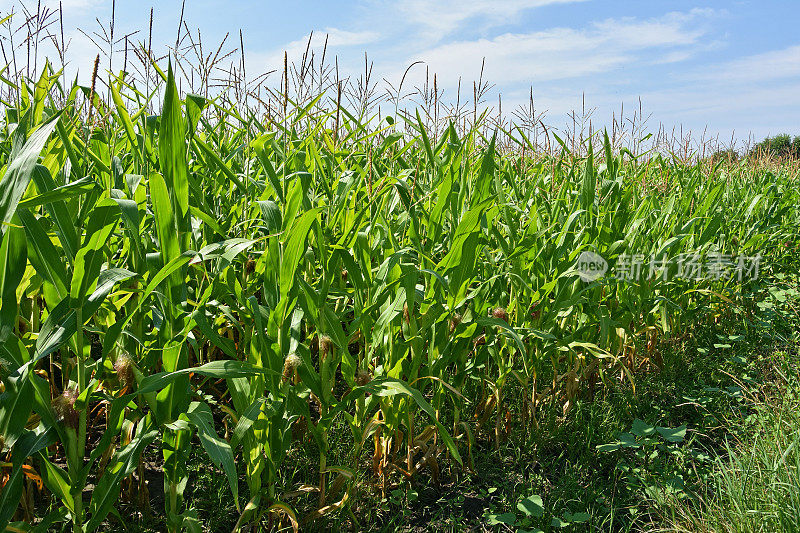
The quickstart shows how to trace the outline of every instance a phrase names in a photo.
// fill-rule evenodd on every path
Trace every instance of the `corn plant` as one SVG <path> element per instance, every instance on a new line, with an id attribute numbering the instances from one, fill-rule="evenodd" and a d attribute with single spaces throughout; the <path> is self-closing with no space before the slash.
<path id="1" fill-rule="evenodd" d="M 607 134 L 568 143 L 552 135 L 558 149 L 543 153 L 522 128 L 503 129 L 475 111 L 472 124 L 453 118 L 430 125 L 431 112 L 400 108 L 382 118 L 360 99 L 356 111 L 343 104 L 341 85 L 308 98 L 291 99 L 286 71 L 282 91 L 264 109 L 230 100 L 230 94 L 180 94 L 172 63 L 164 69 L 148 54 L 145 65 L 156 81 L 139 84 L 124 73 L 108 76 L 106 98 L 94 87 L 70 86 L 47 64 L 36 81 L 20 79 L 7 103 L 0 139 L 0 358 L 3 473 L 0 526 L 47 528 L 60 523 L 84 533 L 103 528 L 127 505 L 148 506 L 144 454 L 159 455 L 164 482 L 164 526 L 168 531 L 201 530 L 199 511 L 184 497 L 193 442 L 225 475 L 238 516 L 236 527 L 298 527 L 344 512 L 357 522 L 352 504 L 361 490 L 385 491 L 416 476 L 442 481 L 444 468 L 470 469 L 474 442 L 484 438 L 498 447 L 516 424 L 540 433 L 603 383 L 615 379 L 635 388 L 637 371 L 675 364 L 664 351 L 664 341 L 690 335 L 696 322 L 746 311 L 744 279 L 679 275 L 676 265 L 689 256 L 761 256 L 766 269 L 780 268 L 798 241 L 797 173 L 789 167 L 720 166 L 655 152 L 646 158 L 618 148 Z M 584 282 L 576 265 L 583 251 L 599 254 L 614 267 L 633 254 L 655 259 L 636 280 L 612 274 Z M 55 501 L 41 517 L 29 503 L 39 480 Z M 304 474 L 290 472 L 299 453 L 309 465 Z M 130 501 L 134 473 L 140 501 Z M 345 441 L 346 454 L 331 443 Z"/>

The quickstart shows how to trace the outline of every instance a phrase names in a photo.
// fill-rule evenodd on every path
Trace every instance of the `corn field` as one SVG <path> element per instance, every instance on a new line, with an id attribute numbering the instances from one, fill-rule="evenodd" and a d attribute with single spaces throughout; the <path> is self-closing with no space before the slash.
<path id="1" fill-rule="evenodd" d="M 537 435 L 609 384 L 635 388 L 637 375 L 681 363 L 669 357 L 670 344 L 690 337 L 697 324 L 748 313 L 749 279 L 680 275 L 677 266 L 683 256 L 760 256 L 761 277 L 795 253 L 800 230 L 800 198 L 796 173 L 789 168 L 685 160 L 661 151 L 639 155 L 620 148 L 602 131 L 591 132 L 576 145 L 552 134 L 553 150 L 540 151 L 522 129 L 475 114 L 475 121 L 436 120 L 421 109 L 382 110 L 383 117 L 342 101 L 341 85 L 302 100 L 279 94 L 276 106 L 259 113 L 213 94 L 180 94 L 172 67 L 153 61 L 154 82 L 140 87 L 122 75 L 107 78 L 107 91 L 68 83 L 47 65 L 38 79 L 12 83 L 0 132 L 0 349 L 2 462 L 0 529 L 41 532 L 53 528 L 87 533 L 107 528 L 131 509 L 149 508 L 145 455 L 155 457 L 163 481 L 164 529 L 198 531 L 204 528 L 186 492 L 190 454 L 200 448 L 226 479 L 237 530 L 315 527 L 338 515 L 358 524 L 358 500 L 366 493 L 383 494 L 409 479 L 422 477 L 435 483 L 472 471 L 476 442 L 499 446 L 515 426 Z M 582 252 L 594 252 L 614 266 L 625 256 L 657 257 L 663 270 L 632 280 L 609 274 L 586 282 L 575 267 Z"/>

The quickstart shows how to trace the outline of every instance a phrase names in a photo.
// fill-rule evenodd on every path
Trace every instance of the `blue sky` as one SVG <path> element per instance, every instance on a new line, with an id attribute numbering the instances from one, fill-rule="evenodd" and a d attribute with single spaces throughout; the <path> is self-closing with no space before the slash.
<path id="1" fill-rule="evenodd" d="M 407 66 L 418 59 L 436 73 L 447 98 L 454 98 L 459 75 L 467 86 L 478 77 L 482 59 L 486 58 L 485 78 L 496 84 L 487 99 L 493 104 L 501 92 L 505 111 L 527 101 L 532 86 L 537 109 L 547 110 L 547 123 L 565 125 L 569 111 L 580 108 L 585 94 L 586 107 L 595 108 L 593 120 L 602 124 L 624 104 L 627 116 L 641 101 L 652 130 L 660 123 L 729 138 L 734 133 L 740 139 L 752 133 L 757 139 L 784 131 L 800 135 L 800 37 L 797 32 L 798 1 L 723 1 L 497 0 L 313 1 L 299 0 L 294 2 L 187 0 L 184 18 L 191 28 L 200 28 L 207 49 L 229 32 L 238 42 L 238 29 L 243 30 L 248 73 L 280 68 L 284 49 L 295 59 L 303 52 L 309 33 L 314 31 L 313 47 L 320 48 L 327 33 L 330 55 L 337 55 L 342 73 L 361 72 L 366 50 L 378 77 L 397 83 Z M 72 64 L 86 77 L 96 50 L 75 28 L 97 29 L 96 17 L 106 22 L 112 13 L 110 0 L 63 0 Z M 116 7 L 117 34 L 142 29 L 136 40 L 145 38 L 150 4 L 127 0 L 118 0 Z M 181 6 L 180 1 L 159 1 L 155 7 L 154 39 L 162 43 L 174 43 Z M 411 71 L 407 87 L 423 82 L 426 67 L 418 66 Z M 0 0 L 0 11 L 7 13 L 13 2 Z"/>

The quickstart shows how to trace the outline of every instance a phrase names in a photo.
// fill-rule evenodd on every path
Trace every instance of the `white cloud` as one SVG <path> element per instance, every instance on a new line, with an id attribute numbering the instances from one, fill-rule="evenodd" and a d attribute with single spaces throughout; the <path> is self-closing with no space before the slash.
<path id="1" fill-rule="evenodd" d="M 718 132 L 726 140 L 734 131 L 737 138 L 744 139 L 750 132 L 757 138 L 788 131 L 796 133 L 798 116 L 795 111 L 797 96 L 800 92 L 800 82 L 796 81 L 781 84 L 756 87 L 748 87 L 737 84 L 699 85 L 691 84 L 670 90 L 648 92 L 642 96 L 646 108 L 653 112 L 656 119 L 668 125 L 689 124 L 697 134 L 707 125 L 710 132 Z"/>
<path id="2" fill-rule="evenodd" d="M 369 44 L 376 42 L 380 37 L 380 33 L 373 31 L 367 31 L 355 32 L 343 30 L 336 28 L 326 28 L 320 32 L 316 32 L 317 38 L 324 40 L 323 36 L 327 36 L 329 46 L 338 46 L 342 47 L 347 46 L 353 46 Z M 307 37 L 298 41 L 304 44 L 307 40 Z"/>
<path id="3" fill-rule="evenodd" d="M 705 69 L 698 77 L 709 80 L 716 80 L 729 83 L 734 82 L 738 83 L 747 82 L 759 83 L 770 80 L 800 77 L 800 44 L 782 49 L 743 57 L 728 62 L 718 66 Z"/>
<path id="4" fill-rule="evenodd" d="M 587 108 L 598 108 L 593 116 L 595 127 L 608 123 L 612 113 L 619 113 L 621 102 L 625 102 L 625 114 L 629 119 L 641 98 L 644 116 L 652 115 L 648 123 L 651 131 L 655 130 L 661 122 L 668 130 L 674 127 L 680 130 L 681 125 L 699 135 L 708 127 L 708 136 L 720 135 L 720 140 L 727 142 L 734 133 L 738 140 L 746 139 L 750 133 L 757 139 L 783 132 L 798 132 L 797 96 L 800 92 L 800 71 L 797 67 L 799 46 L 741 57 L 737 60 L 703 66 L 703 71 L 689 74 L 677 74 L 657 87 L 628 86 L 623 94 L 604 84 L 583 80 L 579 83 L 548 83 L 545 90 L 537 92 L 537 108 L 549 110 L 548 116 L 557 124 L 568 112 L 581 106 L 582 91 L 586 89 Z M 525 102 L 526 94 L 510 91 L 504 94 L 504 107 Z"/>
<path id="5" fill-rule="evenodd" d="M 376 42 L 380 37 L 379 33 L 372 31 L 353 32 L 334 28 L 325 28 L 327 29 L 310 33 L 285 45 L 282 49 L 273 51 L 270 55 L 272 61 L 275 65 L 282 64 L 285 52 L 288 56 L 289 61 L 300 61 L 307 49 L 316 55 L 321 55 L 327 42 L 327 54 L 329 59 L 337 49 L 355 46 L 363 46 Z"/>
<path id="6" fill-rule="evenodd" d="M 712 131 L 737 131 L 740 138 L 751 132 L 758 138 L 786 131 L 797 132 L 797 96 L 800 92 L 800 46 L 794 46 L 741 57 L 730 61 L 704 66 L 702 70 L 680 76 L 675 87 L 649 91 L 643 95 L 645 102 L 653 109 L 658 110 L 659 115 L 664 122 L 684 121 L 693 124 L 708 124 Z"/>
<path id="7" fill-rule="evenodd" d="M 448 35 L 469 21 L 478 21 L 478 29 L 486 29 L 493 26 L 504 24 L 514 21 L 523 11 L 548 5 L 580 2 L 586 0 L 409 0 L 399 4 L 399 9 L 409 22 L 419 26 L 423 29 L 422 33 L 428 38 L 436 41 Z"/>
<path id="8" fill-rule="evenodd" d="M 248 69 L 255 68 L 254 72 L 264 72 L 274 69 L 282 69 L 285 53 L 289 62 L 299 63 L 308 48 L 309 56 L 313 53 L 315 58 L 320 58 L 327 40 L 326 63 L 330 62 L 336 53 L 349 47 L 362 47 L 379 41 L 381 37 L 380 33 L 373 31 L 349 31 L 336 28 L 327 28 L 312 32 L 277 49 L 264 53 L 249 53 L 248 64 Z"/>
<path id="9" fill-rule="evenodd" d="M 662 64 L 677 63 L 688 60 L 694 55 L 692 51 L 688 50 L 682 50 L 676 51 L 668 52 L 657 58 L 652 61 L 653 64 Z"/>
<path id="10" fill-rule="evenodd" d="M 506 33 L 493 38 L 453 42 L 437 46 L 414 55 L 405 62 L 422 61 L 449 85 L 454 85 L 460 75 L 467 80 L 477 79 L 480 71 L 482 59 L 486 59 L 484 78 L 499 85 L 519 83 L 533 84 L 555 80 L 573 78 L 608 72 L 639 61 L 653 62 L 651 55 L 662 52 L 664 61 L 673 62 L 687 59 L 691 56 L 693 47 L 706 32 L 700 23 L 711 14 L 707 11 L 694 11 L 684 14 L 671 13 L 659 18 L 644 20 L 630 18 L 602 20 L 583 29 L 557 28 L 532 33 Z M 397 69 L 390 79 L 399 78 L 403 71 Z M 412 83 L 419 82 L 420 68 L 416 79 L 412 78 Z"/>

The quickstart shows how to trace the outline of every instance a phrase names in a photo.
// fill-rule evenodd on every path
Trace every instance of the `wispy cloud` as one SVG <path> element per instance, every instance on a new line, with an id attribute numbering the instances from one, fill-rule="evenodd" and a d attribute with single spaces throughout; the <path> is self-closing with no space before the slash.
<path id="1" fill-rule="evenodd" d="M 703 69 L 703 72 L 698 74 L 700 78 L 720 81 L 728 83 L 734 82 L 739 83 L 748 82 L 761 83 L 768 80 L 795 78 L 800 78 L 800 44 L 782 49 L 746 56 L 715 66 Z"/>
<path id="2" fill-rule="evenodd" d="M 514 21 L 523 11 L 548 5 L 582 2 L 586 0 L 409 0 L 399 4 L 400 11 L 411 24 L 418 27 L 426 37 L 436 41 L 449 35 L 469 22 L 473 26 L 483 30 Z"/>
<path id="3" fill-rule="evenodd" d="M 264 72 L 268 70 L 280 68 L 283 64 L 285 53 L 289 62 L 299 63 L 307 52 L 319 60 L 324 52 L 328 61 L 337 54 L 344 52 L 349 48 L 357 47 L 359 52 L 366 46 L 380 41 L 381 35 L 378 31 L 350 31 L 337 28 L 327 28 L 311 32 L 302 37 L 270 51 L 261 53 L 257 52 L 249 53 L 248 68 L 254 67 L 254 72 Z"/>
<path id="4" fill-rule="evenodd" d="M 477 79 L 484 57 L 486 66 L 485 77 L 498 85 L 524 82 L 528 84 L 579 77 L 608 72 L 640 60 L 654 61 L 652 56 L 663 57 L 665 61 L 672 62 L 688 59 L 692 53 L 692 48 L 706 32 L 703 23 L 713 12 L 704 10 L 697 10 L 687 13 L 671 13 L 658 18 L 642 20 L 632 18 L 608 19 L 594 23 L 583 29 L 565 27 L 527 33 L 506 33 L 492 38 L 452 42 L 436 46 L 409 57 L 405 64 L 421 60 L 443 80 L 452 84 L 462 75 L 465 79 Z"/>
<path id="5" fill-rule="evenodd" d="M 282 50 L 274 52 L 282 59 L 285 51 L 288 55 L 290 61 L 298 61 L 307 50 L 321 53 L 326 46 L 330 50 L 356 46 L 363 47 L 379 40 L 380 34 L 374 31 L 363 31 L 359 32 L 343 30 L 338 28 L 325 28 L 325 29 L 312 32 L 287 44 Z"/>
<path id="6" fill-rule="evenodd" d="M 797 131 L 796 97 L 800 92 L 800 45 L 746 56 L 675 73 L 669 83 L 664 83 L 642 89 L 640 85 L 626 87 L 623 92 L 614 91 L 602 83 L 586 94 L 590 107 L 598 107 L 595 117 L 603 119 L 625 102 L 627 109 L 641 101 L 646 115 L 652 115 L 651 128 L 662 122 L 667 128 L 685 126 L 700 134 L 707 126 L 710 137 L 719 134 L 721 139 L 726 140 L 735 134 L 738 139 L 745 139 L 751 132 L 757 138 L 784 132 Z M 551 110 L 550 117 L 561 116 L 580 105 L 582 89 L 588 85 L 584 82 L 579 85 L 566 83 L 549 84 L 542 98 L 537 99 L 540 108 Z M 509 101 L 524 98 L 524 94 L 509 93 Z"/>

